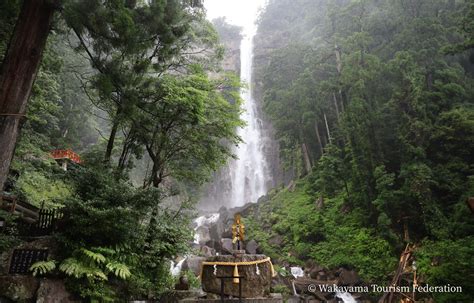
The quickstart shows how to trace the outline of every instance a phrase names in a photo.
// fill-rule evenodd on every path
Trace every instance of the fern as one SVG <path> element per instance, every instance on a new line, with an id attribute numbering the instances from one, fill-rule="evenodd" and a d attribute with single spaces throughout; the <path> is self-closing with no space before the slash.
<path id="1" fill-rule="evenodd" d="M 99 264 L 101 264 L 105 263 L 106 259 L 105 256 L 100 253 L 94 252 L 90 250 L 83 248 L 81 248 L 80 251 L 83 255 L 90 259 Z"/>
<path id="2" fill-rule="evenodd" d="M 67 275 L 72 276 L 76 278 L 79 278 L 85 275 L 86 271 L 85 266 L 81 262 L 74 258 L 68 258 L 63 261 L 60 266 L 59 269 Z"/>
<path id="3" fill-rule="evenodd" d="M 120 278 L 125 280 L 131 276 L 131 273 L 127 265 L 125 265 L 125 264 L 113 261 L 107 264 L 106 267 L 107 270 L 112 273 L 116 276 Z"/>
<path id="4" fill-rule="evenodd" d="M 54 260 L 49 260 L 51 261 L 40 261 L 33 263 L 29 269 L 29 270 L 33 272 L 33 276 L 42 275 L 43 275 L 52 271 L 56 268 L 56 264 Z"/>
<path id="5" fill-rule="evenodd" d="M 59 269 L 67 275 L 72 276 L 76 278 L 86 277 L 90 279 L 97 278 L 101 280 L 108 280 L 107 275 L 103 272 L 101 268 L 94 266 L 89 266 L 80 260 L 73 258 L 68 258 L 61 263 Z"/>

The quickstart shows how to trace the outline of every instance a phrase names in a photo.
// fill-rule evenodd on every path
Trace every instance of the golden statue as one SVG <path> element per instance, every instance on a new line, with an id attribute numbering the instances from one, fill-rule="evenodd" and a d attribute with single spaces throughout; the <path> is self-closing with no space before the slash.
<path id="1" fill-rule="evenodd" d="M 245 227 L 243 223 L 241 221 L 241 217 L 239 213 L 234 214 L 234 223 L 232 226 L 232 241 L 233 243 L 237 243 L 237 249 L 240 250 L 240 243 L 245 240 L 244 239 Z"/>

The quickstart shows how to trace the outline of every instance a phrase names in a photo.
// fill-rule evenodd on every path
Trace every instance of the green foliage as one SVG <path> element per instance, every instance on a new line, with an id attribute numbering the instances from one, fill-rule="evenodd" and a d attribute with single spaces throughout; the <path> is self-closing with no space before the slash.
<path id="1" fill-rule="evenodd" d="M 4 224 L 0 231 L 0 251 L 4 252 L 12 248 L 20 242 L 20 240 L 18 237 L 18 232 L 15 220 L 17 217 L 6 211 L 0 208 L 0 220 L 2 220 Z"/>
<path id="2" fill-rule="evenodd" d="M 283 295 L 290 295 L 292 293 L 290 289 L 285 285 L 281 284 L 279 284 L 272 287 L 272 293 L 281 293 Z"/>
<path id="3" fill-rule="evenodd" d="M 339 199 L 325 199 L 323 209 L 317 209 L 315 201 L 308 195 L 307 186 L 311 179 L 307 179 L 297 185 L 294 191 L 283 190 L 272 197 L 270 201 L 258 206 L 258 210 L 252 213 L 259 214 L 245 219 L 249 232 L 248 237 L 256 240 L 262 248 L 263 252 L 279 262 L 284 261 L 297 264 L 310 259 L 327 268 L 332 268 L 343 266 L 355 268 L 367 282 L 378 282 L 386 280 L 396 263 L 397 258 L 389 242 L 377 235 L 375 229 L 364 228 L 360 213 L 355 210 L 341 217 L 341 209 L 348 207 Z M 284 237 L 282 245 L 271 243 L 271 239 L 277 235 Z"/>
<path id="4" fill-rule="evenodd" d="M 68 179 L 74 186 L 75 196 L 65 201 L 63 225 L 68 227 L 56 235 L 62 246 L 62 256 L 64 260 L 58 268 L 76 281 L 69 283 L 74 291 L 83 297 L 98 296 L 106 294 L 112 298 L 139 297 L 143 296 L 156 297 L 166 289 L 172 286 L 172 279 L 169 273 L 168 260 L 179 254 L 184 254 L 188 248 L 187 244 L 193 235 L 187 227 L 189 223 L 189 216 L 180 212 L 186 210 L 186 205 L 180 210 L 168 210 L 158 205 L 164 196 L 157 188 L 139 189 L 122 180 L 118 180 L 102 166 L 77 169 Z M 123 280 L 109 279 L 113 276 Z"/>
<path id="5" fill-rule="evenodd" d="M 473 219 L 464 201 L 472 192 L 473 93 L 472 60 L 472 3 L 451 1 L 348 1 L 272 0 L 260 17 L 255 50 L 255 93 L 263 102 L 263 107 L 273 124 L 280 143 L 282 158 L 298 177 L 304 157 L 300 147 L 305 145 L 313 169 L 305 181 L 306 192 L 297 187 L 294 192 L 284 190 L 273 196 L 268 205 L 259 207 L 265 214 L 247 220 L 255 230 L 252 234 L 272 256 L 283 255 L 289 260 L 295 256 L 302 259 L 311 258 L 324 265 L 355 267 L 367 281 L 385 281 L 396 265 L 396 255 L 405 245 L 405 240 L 423 243 L 422 254 L 443 252 L 448 243 L 456 246 L 472 233 Z M 424 279 L 442 284 L 464 276 L 440 267 L 441 271 L 425 269 Z M 465 299 L 462 293 L 447 298 L 437 295 L 440 300 L 452 301 Z M 466 264 L 467 254 L 461 249 L 459 260 Z"/>
<path id="6" fill-rule="evenodd" d="M 471 298 L 470 294 L 474 293 L 474 286 L 473 279 L 467 278 L 472 276 L 472 268 L 474 268 L 474 262 L 472 256 L 474 249 L 474 238 L 470 235 L 469 237 L 453 240 L 432 241 L 428 240 L 423 241 L 421 249 L 416 254 L 416 258 L 421 276 L 431 285 L 453 285 L 462 287 L 462 293 L 433 293 L 434 299 L 438 302 L 469 301 Z"/>
<path id="7" fill-rule="evenodd" d="M 54 174 L 40 169 L 38 170 L 23 170 L 16 184 L 17 190 L 25 199 L 34 205 L 39 207 L 43 204 L 47 208 L 62 206 L 58 201 L 62 201 L 70 197 L 71 193 L 71 189 L 65 182 L 54 176 Z M 56 166 L 56 163 L 51 164 Z"/>
<path id="8" fill-rule="evenodd" d="M 44 275 L 56 269 L 56 264 L 54 260 L 51 260 L 47 261 L 40 261 L 33 263 L 29 269 L 33 274 L 33 276 Z"/>

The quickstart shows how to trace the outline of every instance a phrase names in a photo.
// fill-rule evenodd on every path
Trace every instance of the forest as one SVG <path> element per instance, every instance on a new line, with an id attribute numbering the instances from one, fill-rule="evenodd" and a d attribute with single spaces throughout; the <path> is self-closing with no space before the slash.
<path id="1" fill-rule="evenodd" d="M 279 142 L 283 161 L 288 169 L 294 169 L 299 179 L 294 190 L 275 191 L 270 205 L 262 205 L 263 212 L 253 217 L 250 223 L 262 226 L 257 236 L 267 245 L 267 254 L 292 262 L 312 260 L 329 267 L 345 264 L 356 268 L 367 281 L 388 280 L 407 242 L 419 245 L 416 253 L 419 269 L 427 283 L 463 285 L 465 294 L 434 294 L 436 302 L 470 301 L 474 295 L 472 253 L 474 249 L 473 215 L 465 201 L 473 194 L 474 107 L 473 53 L 474 6 L 472 1 L 299 1 L 271 0 L 264 13 L 260 16 L 255 53 L 255 81 L 264 109 L 272 123 Z M 275 235 L 282 235 L 284 239 L 273 246 L 267 242 Z M 433 266 L 433 260 L 441 260 L 439 266 Z"/>
<path id="2" fill-rule="evenodd" d="M 236 159 L 236 148 L 247 141 L 237 131 L 250 123 L 243 119 L 245 101 L 240 91 L 250 86 L 260 116 L 277 148 L 278 160 L 268 175 L 275 186 L 242 213 L 248 239 L 258 241 L 258 252 L 271 258 L 278 276 L 286 277 L 289 266 L 343 268 L 356 271 L 363 284 L 390 285 L 401 254 L 408 245 L 412 247 L 420 284 L 462 286 L 462 292 L 422 294 L 429 302 L 472 302 L 474 295 L 474 155 L 474 1 L 464 0 L 269 0 L 258 15 L 253 47 L 252 83 L 241 82 L 240 61 L 235 68 L 222 68 L 231 53 L 227 45 L 241 43 L 241 28 L 227 23 L 224 17 L 209 22 L 204 1 L 174 0 L 1 0 L 0 5 L 0 241 L 0 302 L 32 302 L 20 284 L 13 283 L 4 264 L 5 254 L 39 240 L 28 233 L 20 214 L 12 212 L 8 201 L 21 201 L 31 208 L 61 213 L 53 234 L 43 238 L 50 251 L 48 258 L 34 263 L 28 270 L 32 279 L 60 279 L 75 298 L 89 302 L 165 301 L 179 279 L 169 271 L 178 256 L 205 255 L 193 243 L 195 218 L 203 214 L 197 206 L 205 187 L 223 175 L 215 173 Z M 294 291 L 281 279 L 271 285 L 271 293 L 281 293 L 286 300 Z M 81 157 L 65 163 L 52 157 L 54 151 L 70 151 Z M 184 272 L 194 288 L 200 285 L 192 271 Z M 381 294 L 368 294 L 365 299 L 376 303 Z"/>

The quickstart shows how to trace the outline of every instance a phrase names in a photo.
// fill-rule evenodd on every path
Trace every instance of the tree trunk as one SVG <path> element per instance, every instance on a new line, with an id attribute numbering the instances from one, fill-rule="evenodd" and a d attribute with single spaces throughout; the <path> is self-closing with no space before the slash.
<path id="1" fill-rule="evenodd" d="M 319 128 L 317 122 L 315 122 L 314 125 L 315 132 L 317 137 L 318 145 L 321 155 L 322 156 L 324 152 L 322 143 L 321 138 L 319 131 Z"/>
<path id="2" fill-rule="evenodd" d="M 158 188 L 162 181 L 162 169 L 160 164 L 159 166 L 159 163 L 154 161 L 154 162 L 151 175 L 153 187 Z"/>
<path id="3" fill-rule="evenodd" d="M 342 65 L 341 54 L 339 46 L 336 43 L 335 47 L 336 63 L 336 65 L 337 71 L 340 76 L 342 69 Z"/>
<path id="4" fill-rule="evenodd" d="M 113 123 L 111 131 L 109 137 L 106 149 L 106 152 L 104 157 L 104 161 L 108 163 L 110 162 L 111 157 L 114 145 L 114 143 L 116 135 L 118 128 L 118 120 L 119 119 L 115 118 Z"/>
<path id="5" fill-rule="evenodd" d="M 301 146 L 304 160 L 306 173 L 309 174 L 311 171 L 312 166 L 307 147 L 305 143 L 301 143 L 303 144 Z"/>
<path id="6" fill-rule="evenodd" d="M 335 107 L 336 115 L 338 123 L 340 121 L 339 110 L 338 102 L 336 96 L 335 92 L 333 92 L 333 100 Z"/>
<path id="7" fill-rule="evenodd" d="M 0 189 L 2 189 L 6 180 L 20 130 L 20 120 L 26 113 L 27 104 L 36 75 L 41 61 L 42 55 L 49 32 L 51 22 L 56 8 L 50 1 L 44 0 L 24 0 L 24 1 L 16 26 L 3 62 L 0 77 Z"/>
<path id="8" fill-rule="evenodd" d="M 331 143 L 331 139 L 330 130 L 328 124 L 327 118 L 325 113 L 324 112 L 325 127 L 326 125 L 327 134 L 329 142 L 330 143 Z"/>

